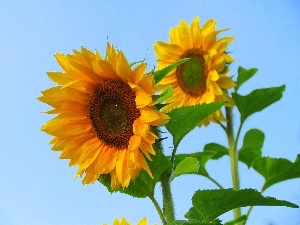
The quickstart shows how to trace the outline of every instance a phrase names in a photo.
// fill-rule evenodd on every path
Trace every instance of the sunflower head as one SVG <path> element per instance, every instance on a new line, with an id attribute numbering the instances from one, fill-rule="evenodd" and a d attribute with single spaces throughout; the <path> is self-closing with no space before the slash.
<path id="1" fill-rule="evenodd" d="M 154 109 L 152 97 L 156 90 L 153 75 L 145 75 L 146 67 L 144 63 L 138 64 L 135 68 L 131 68 L 122 51 L 116 51 L 114 47 L 108 44 L 104 60 L 96 50 L 95 54 L 84 48 L 79 51 L 74 50 L 74 54 L 55 54 L 56 59 L 64 71 L 60 72 L 48 72 L 49 78 L 55 82 L 57 86 L 44 90 L 39 100 L 54 108 L 46 113 L 59 114 L 42 126 L 42 130 L 53 136 L 51 141 L 52 149 L 56 151 L 61 151 L 60 158 L 70 160 L 70 166 L 78 165 L 79 169 L 75 177 L 84 175 L 83 184 L 88 184 L 97 180 L 101 175 L 109 174 L 111 178 L 111 187 L 115 190 L 121 186 L 127 187 L 130 181 L 135 179 L 142 169 L 146 170 L 151 178 L 153 177 L 147 162 L 155 152 L 152 145 L 158 137 L 150 130 L 151 126 L 159 126 L 165 124 L 169 119 L 167 115 Z"/>
<path id="2" fill-rule="evenodd" d="M 174 90 L 174 95 L 166 101 L 169 105 L 164 109 L 167 111 L 177 107 L 214 102 L 220 100 L 227 100 L 227 106 L 233 106 L 233 101 L 227 94 L 225 90 L 231 88 L 235 85 L 232 79 L 228 77 L 229 71 L 228 64 L 235 61 L 226 51 L 227 45 L 234 40 L 232 37 L 225 37 L 217 39 L 218 34 L 229 29 L 216 30 L 216 26 L 217 22 L 212 19 L 208 20 L 201 28 L 199 24 L 199 17 L 195 17 L 190 26 L 185 21 L 181 20 L 179 25 L 171 29 L 169 42 L 158 41 L 154 46 L 157 58 L 158 69 L 161 69 L 183 58 L 189 58 L 189 60 L 176 68 L 171 72 L 159 83 L 158 88 L 160 91 L 171 84 Z M 218 111 L 211 115 L 202 123 L 207 126 L 210 121 L 224 121 L 225 119 L 219 109 Z"/>

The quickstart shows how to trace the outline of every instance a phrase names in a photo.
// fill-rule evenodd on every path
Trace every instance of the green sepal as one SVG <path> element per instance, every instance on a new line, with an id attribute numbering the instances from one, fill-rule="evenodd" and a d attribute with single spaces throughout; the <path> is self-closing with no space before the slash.
<path id="1" fill-rule="evenodd" d="M 244 163 L 250 168 L 254 160 L 261 157 L 262 153 L 262 149 L 265 137 L 264 133 L 258 129 L 250 129 L 245 135 L 244 137 L 243 144 L 240 150 L 239 151 L 239 160 Z"/>
<path id="2" fill-rule="evenodd" d="M 276 87 L 257 89 L 251 92 L 250 94 L 243 96 L 237 93 L 232 93 L 232 98 L 233 98 L 238 109 L 241 115 L 241 123 L 242 123 L 251 115 L 262 110 L 275 102 L 281 99 L 283 91 L 285 90 L 285 85 L 281 85 L 283 86 Z"/>
<path id="3" fill-rule="evenodd" d="M 154 72 L 154 76 L 155 84 L 159 83 L 163 78 L 178 66 L 189 60 L 189 58 L 183 58 L 185 59 L 181 59 L 160 70 Z"/>
<path id="4" fill-rule="evenodd" d="M 203 121 L 206 118 L 211 114 L 218 110 L 219 109 L 224 105 L 225 101 L 217 101 L 219 102 L 215 102 L 207 104 L 203 104 L 192 106 L 186 106 L 178 108 L 171 110 L 168 114 L 170 118 L 169 122 L 165 125 L 166 129 L 169 131 L 173 138 L 174 149 L 175 147 L 175 150 L 178 146 L 183 137 L 187 134 Z"/>
<path id="5" fill-rule="evenodd" d="M 236 86 L 234 88 L 237 93 L 238 90 L 242 85 L 244 83 L 249 80 L 249 79 L 255 75 L 258 70 L 259 69 L 255 68 L 246 69 L 240 66 L 238 69 L 238 75 L 236 83 Z"/>
<path id="6" fill-rule="evenodd" d="M 235 191 L 232 189 L 218 189 L 216 190 L 199 190 L 193 195 L 192 200 L 193 207 L 203 216 L 203 222 L 210 222 L 217 218 L 221 215 L 235 208 L 250 206 L 285 206 L 295 208 L 300 207 L 290 202 L 276 199 L 272 197 L 264 197 L 261 193 L 256 190 L 252 189 L 246 189 Z"/>
<path id="7" fill-rule="evenodd" d="M 280 182 L 296 178 L 300 178 L 300 154 L 298 154 L 296 159 L 294 163 L 286 159 L 282 158 L 275 158 L 265 157 L 259 158 L 253 161 L 252 166 L 254 170 L 255 170 L 265 178 L 265 181 L 263 186 L 262 191 L 264 191 L 271 186 Z"/>

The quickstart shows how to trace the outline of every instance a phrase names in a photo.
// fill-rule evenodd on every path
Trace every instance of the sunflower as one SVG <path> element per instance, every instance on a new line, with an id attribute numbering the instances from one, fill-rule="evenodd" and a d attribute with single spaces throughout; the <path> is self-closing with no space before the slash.
<path id="1" fill-rule="evenodd" d="M 125 219 L 127 218 L 122 217 L 121 220 L 118 220 L 118 218 L 115 219 L 113 223 L 113 225 L 129 225 L 133 224 L 129 222 Z M 137 224 L 138 225 L 147 225 L 148 223 L 146 218 L 144 218 L 140 220 Z M 107 225 L 107 223 L 102 224 L 105 225 Z"/>
<path id="2" fill-rule="evenodd" d="M 142 62 L 132 69 L 122 51 L 118 51 L 108 43 L 105 60 L 101 57 L 98 51 L 94 53 L 82 47 L 80 51 L 73 50 L 74 54 L 55 54 L 56 60 L 65 72 L 47 72 L 49 78 L 59 85 L 43 91 L 39 100 L 54 108 L 46 113 L 58 115 L 42 126 L 41 130 L 53 136 L 50 142 L 53 151 L 61 151 L 60 159 L 70 159 L 69 166 L 79 166 L 76 177 L 85 175 L 81 183 L 86 184 L 94 183 L 102 174 L 109 174 L 111 178 L 111 187 L 115 190 L 122 186 L 127 187 L 131 181 L 135 179 L 143 168 L 153 178 L 146 159 L 151 160 L 151 155 L 155 154 L 152 145 L 158 137 L 151 131 L 151 126 L 159 126 L 168 122 L 169 116 L 159 111 L 155 110 L 152 96 L 156 91 L 153 75 L 145 75 L 146 65 Z"/>
<path id="3" fill-rule="evenodd" d="M 234 40 L 232 37 L 224 37 L 217 40 L 217 35 L 222 32 L 229 29 L 215 30 L 217 22 L 212 19 L 208 20 L 201 29 L 199 22 L 199 18 L 197 15 L 192 22 L 190 27 L 185 21 L 181 20 L 179 26 L 175 27 L 170 30 L 170 38 L 169 42 L 165 42 L 159 41 L 153 45 L 156 53 L 158 69 L 161 69 L 180 59 L 189 58 L 189 60 L 172 71 L 159 83 L 158 88 L 161 92 L 166 87 L 170 85 L 174 88 L 174 95 L 166 101 L 169 105 L 164 109 L 167 111 L 177 107 L 214 102 L 220 100 L 228 100 L 227 106 L 232 106 L 233 102 L 224 90 L 232 88 L 235 84 L 232 79 L 228 77 L 229 71 L 228 64 L 235 61 L 226 51 L 227 45 Z M 211 115 L 202 123 L 206 126 L 211 121 L 224 121 L 225 119 L 220 109 Z"/>

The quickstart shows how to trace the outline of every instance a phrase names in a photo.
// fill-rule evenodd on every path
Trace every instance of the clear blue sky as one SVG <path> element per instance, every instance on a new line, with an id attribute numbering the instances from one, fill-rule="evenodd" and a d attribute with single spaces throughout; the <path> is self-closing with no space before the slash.
<path id="1" fill-rule="evenodd" d="M 287 84 L 286 90 L 281 101 L 270 107 L 262 113 L 253 115 L 245 124 L 243 135 L 249 128 L 259 128 L 267 134 L 264 146 L 264 155 L 287 158 L 293 161 L 300 152 L 299 85 L 300 81 L 300 4 L 298 0 L 260 1 L 240 1 L 196 0 L 176 1 L 172 0 L 132 1 L 60 1 L 56 0 L 38 1 L 22 1 L 0 0 L 0 63 L 1 67 L 0 112 L 1 139 L 0 144 L 0 225 L 98 225 L 104 222 L 111 223 L 115 217 L 125 216 L 134 223 L 146 215 L 150 223 L 161 223 L 149 199 L 134 199 L 122 194 L 109 194 L 104 187 L 97 183 L 83 187 L 80 179 L 73 181 L 76 168 L 68 168 L 68 161 L 58 160 L 59 154 L 50 150 L 49 142 L 50 137 L 38 129 L 51 117 L 39 113 L 50 108 L 36 100 L 40 91 L 53 85 L 46 75 L 46 71 L 61 71 L 53 56 L 55 52 L 68 53 L 83 46 L 92 50 L 98 49 L 103 55 L 107 40 L 125 52 L 130 61 L 138 61 L 145 57 L 150 66 L 156 64 L 152 44 L 159 40 L 167 41 L 169 29 L 178 24 L 180 19 L 185 19 L 189 24 L 196 15 L 200 16 L 201 24 L 211 17 L 219 21 L 217 28 L 231 27 L 227 35 L 235 36 L 235 41 L 230 46 L 229 50 L 236 61 L 231 68 L 231 74 L 235 75 L 238 66 L 259 68 L 258 75 L 240 90 L 246 95 L 252 89 Z M 190 198 L 196 189 L 215 188 L 213 184 L 201 177 L 188 176 L 174 181 L 173 189 L 177 217 L 183 220 L 183 215 L 191 205 Z M 272 223 L 278 225 L 295 225 L 300 223 L 300 210 L 282 207 L 255 207 L 248 224 L 262 225 Z M 213 125 L 208 128 L 197 129 L 186 137 L 179 147 L 179 152 L 187 152 L 201 150 L 204 144 L 217 141 L 222 144 L 226 143 L 224 135 L 218 125 Z M 290 201 L 300 205 L 300 179 L 277 184 L 263 194 Z M 219 163 L 209 162 L 207 166 L 213 176 L 222 176 L 221 182 L 226 188 L 231 186 L 228 158 L 224 157 Z M 241 164 L 241 187 L 260 188 L 264 180 Z M 226 221 L 233 216 L 231 212 L 221 217 Z M 160 188 L 156 187 L 157 197 L 160 198 Z"/>

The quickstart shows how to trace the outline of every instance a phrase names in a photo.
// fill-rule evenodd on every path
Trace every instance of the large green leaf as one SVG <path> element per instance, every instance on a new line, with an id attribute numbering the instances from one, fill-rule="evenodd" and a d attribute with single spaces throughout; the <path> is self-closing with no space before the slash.
<path id="1" fill-rule="evenodd" d="M 173 179 L 178 176 L 184 174 L 196 174 L 208 177 L 209 175 L 206 170 L 205 166 L 208 160 L 212 158 L 212 157 L 217 153 L 213 151 L 208 151 L 204 152 L 200 152 L 188 154 L 178 154 L 175 156 L 175 160 L 174 165 L 175 171 L 173 175 Z M 191 165 L 186 165 L 189 164 Z"/>
<path id="2" fill-rule="evenodd" d="M 214 151 L 217 153 L 211 158 L 214 159 L 218 159 L 224 156 L 225 155 L 229 155 L 229 153 L 228 148 L 225 147 L 219 144 L 215 143 L 209 143 L 204 146 L 204 151 Z"/>
<path id="3" fill-rule="evenodd" d="M 262 149 L 264 141 L 265 136 L 263 132 L 257 129 L 251 129 L 246 133 L 244 137 L 243 144 L 239 152 L 239 160 L 244 163 L 249 167 L 247 168 L 251 167 L 252 163 L 255 159 L 260 158 L 262 153 Z"/>
<path id="4" fill-rule="evenodd" d="M 158 151 L 155 156 L 152 156 L 152 161 L 148 162 L 148 164 L 152 173 L 154 177 L 154 179 L 151 178 L 146 171 L 142 170 L 134 181 L 131 181 L 128 187 L 123 189 L 121 188 L 117 191 L 127 194 L 131 196 L 140 198 L 151 197 L 154 195 L 154 188 L 156 184 L 156 183 L 160 181 L 163 174 L 170 170 L 170 161 L 168 158 Z M 110 180 L 110 176 L 108 175 L 103 175 L 105 176 L 100 176 L 99 181 L 106 186 L 109 191 L 113 193 L 113 191 L 110 186 L 111 185 Z"/>
<path id="5" fill-rule="evenodd" d="M 283 181 L 296 178 L 300 178 L 300 154 L 299 154 L 296 159 L 294 163 L 286 159 L 280 158 L 273 158 L 267 157 L 259 158 L 254 161 L 252 165 L 253 168 L 265 178 L 265 182 L 263 186 L 262 191 L 266 190 L 266 189 L 275 184 Z"/>
<path id="6" fill-rule="evenodd" d="M 198 190 L 192 198 L 192 202 L 193 206 L 203 217 L 203 222 L 208 222 L 212 221 L 224 213 L 231 210 L 235 208 L 250 206 L 285 206 L 294 208 L 298 208 L 298 206 L 290 202 L 276 199 L 272 197 L 265 197 L 259 192 L 253 189 L 247 189 L 236 191 L 232 189 L 220 189 L 216 190 Z"/>
<path id="7" fill-rule="evenodd" d="M 181 59 L 160 70 L 154 72 L 154 76 L 155 84 L 159 83 L 165 76 L 178 66 L 189 60 L 189 58 L 183 58 L 185 59 Z"/>
<path id="8" fill-rule="evenodd" d="M 235 90 L 236 91 L 241 87 L 243 83 L 250 79 L 258 70 L 259 69 L 255 68 L 246 69 L 240 66 L 238 69 L 238 75 L 236 83 Z"/>
<path id="9" fill-rule="evenodd" d="M 215 102 L 208 104 L 204 104 L 193 106 L 186 106 L 178 108 L 172 110 L 167 114 L 171 117 L 170 118 L 169 122 L 165 125 L 166 128 L 170 133 L 173 137 L 173 140 L 174 148 L 178 148 L 177 147 L 184 136 L 196 127 L 202 121 L 210 115 L 219 109 L 224 105 L 225 101 L 217 101 L 219 102 Z"/>
<path id="10" fill-rule="evenodd" d="M 270 105 L 275 102 L 281 99 L 283 91 L 285 90 L 285 85 L 281 85 L 283 86 L 269 88 L 257 89 L 251 92 L 250 94 L 243 96 L 237 93 L 232 93 L 232 98 L 233 98 L 238 109 L 241 115 L 241 121 L 242 123 L 251 115 L 262 110 Z"/>

